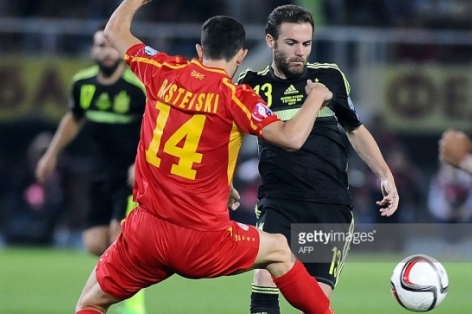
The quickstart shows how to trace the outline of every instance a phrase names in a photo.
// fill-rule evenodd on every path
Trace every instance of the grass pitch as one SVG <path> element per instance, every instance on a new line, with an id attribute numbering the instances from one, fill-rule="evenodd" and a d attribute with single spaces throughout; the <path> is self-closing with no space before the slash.
<path id="1" fill-rule="evenodd" d="M 74 250 L 7 248 L 0 251 L 0 314 L 61 314 L 74 313 L 74 306 L 83 286 L 97 258 L 80 251 Z M 233 314 L 248 313 L 248 306 L 252 274 L 249 273 L 232 277 L 208 280 L 189 280 L 175 276 L 160 284 L 147 289 L 146 299 L 148 314 L 181 314 L 185 313 L 198 314 L 218 313 Z M 355 255 L 349 257 L 332 300 L 333 309 L 339 314 L 393 314 L 410 313 L 396 303 L 390 293 L 390 275 L 396 263 L 401 257 L 384 259 L 389 261 L 382 261 L 366 263 L 357 262 Z M 472 305 L 472 263 L 444 263 L 450 279 L 450 289 L 445 301 L 431 313 L 438 314 L 454 313 L 461 314 L 471 313 Z M 284 314 L 299 313 L 290 307 L 282 298 L 281 308 Z M 119 313 L 112 307 L 108 313 L 113 314 Z"/>

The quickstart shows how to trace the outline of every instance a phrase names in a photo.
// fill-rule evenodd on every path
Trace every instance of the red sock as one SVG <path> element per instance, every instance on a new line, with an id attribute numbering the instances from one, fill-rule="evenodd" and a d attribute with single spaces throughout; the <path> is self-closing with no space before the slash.
<path id="1" fill-rule="evenodd" d="M 274 282 L 282 294 L 291 305 L 307 314 L 322 314 L 329 313 L 329 307 L 330 301 L 321 288 L 316 280 L 308 274 L 303 264 L 297 260 L 292 269 L 282 276 L 277 278 L 273 278 Z"/>
<path id="2" fill-rule="evenodd" d="M 91 309 L 83 309 L 78 311 L 74 314 L 104 314 L 100 311 Z"/>

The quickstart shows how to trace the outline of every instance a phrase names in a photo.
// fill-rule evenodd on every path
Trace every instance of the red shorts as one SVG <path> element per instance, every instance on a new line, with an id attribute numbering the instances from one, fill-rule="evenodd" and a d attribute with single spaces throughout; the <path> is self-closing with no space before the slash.
<path id="1" fill-rule="evenodd" d="M 160 282 L 176 273 L 184 277 L 196 279 L 201 278 L 210 278 L 235 274 L 242 271 L 251 270 L 259 250 L 259 234 L 256 228 L 232 221 L 228 221 L 228 229 L 219 231 L 201 231 L 178 226 L 162 220 L 138 207 L 130 213 L 122 225 L 122 233 L 114 244 L 109 247 L 102 255 L 97 263 L 96 272 L 97 279 L 103 291 L 117 298 L 127 298 L 133 295 L 141 289 Z"/>

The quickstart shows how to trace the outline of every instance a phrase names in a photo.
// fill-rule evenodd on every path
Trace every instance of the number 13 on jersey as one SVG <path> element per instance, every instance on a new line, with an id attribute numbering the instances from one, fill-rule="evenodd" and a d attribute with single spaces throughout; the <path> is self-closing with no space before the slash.
<path id="1" fill-rule="evenodd" d="M 165 131 L 166 127 L 172 108 L 171 106 L 161 102 L 156 102 L 156 108 L 159 112 L 156 121 L 156 126 L 153 132 L 153 137 L 146 151 L 146 161 L 159 169 L 161 165 L 161 159 L 158 154 L 162 156 L 162 152 L 174 157 L 178 158 L 178 162 L 172 165 L 170 172 L 175 175 L 192 180 L 194 180 L 197 174 L 193 167 L 195 163 L 201 163 L 203 155 L 197 151 L 207 116 L 199 114 L 194 115 L 180 126 L 163 144 L 162 141 L 162 136 Z"/>

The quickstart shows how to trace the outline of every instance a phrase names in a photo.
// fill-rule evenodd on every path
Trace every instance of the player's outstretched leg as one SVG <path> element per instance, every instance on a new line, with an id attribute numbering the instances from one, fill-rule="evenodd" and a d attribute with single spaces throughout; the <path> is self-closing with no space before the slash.
<path id="1" fill-rule="evenodd" d="M 279 295 L 279 290 L 273 282 L 272 278 L 270 274 L 267 270 L 261 269 L 255 269 L 254 272 L 254 277 L 252 285 L 251 301 L 250 312 L 252 314 L 262 313 L 273 314 L 280 314 Z M 329 298 L 331 294 L 332 290 L 331 286 L 320 282 L 318 282 L 321 288 L 328 297 Z"/>
<path id="2" fill-rule="evenodd" d="M 96 272 L 94 268 L 84 287 L 78 302 L 76 306 L 75 314 L 103 314 L 107 312 L 108 308 L 112 305 L 121 301 L 121 299 L 116 298 L 104 292 L 101 288 L 97 281 L 96 276 Z"/>
<path id="3" fill-rule="evenodd" d="M 272 276 L 274 282 L 282 294 L 291 305 L 307 314 L 329 314 L 334 313 L 330 308 L 330 301 L 314 278 L 310 276 L 302 263 L 296 259 L 291 252 L 286 239 L 282 234 L 269 234 L 259 230 L 260 238 L 260 246 L 257 258 L 256 257 L 255 268 L 266 268 Z"/>

